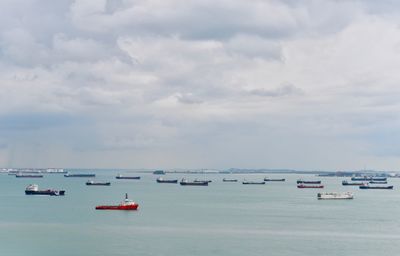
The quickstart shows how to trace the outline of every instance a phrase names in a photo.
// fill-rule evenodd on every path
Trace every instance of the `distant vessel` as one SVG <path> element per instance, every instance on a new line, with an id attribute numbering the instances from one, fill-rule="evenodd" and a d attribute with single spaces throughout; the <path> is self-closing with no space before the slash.
<path id="1" fill-rule="evenodd" d="M 372 177 L 372 181 L 387 181 L 387 178 L 385 177 Z"/>
<path id="2" fill-rule="evenodd" d="M 236 182 L 239 180 L 235 179 L 229 179 L 225 178 L 221 181 L 226 182 Z"/>
<path id="3" fill-rule="evenodd" d="M 156 170 L 152 172 L 154 173 L 152 174 L 157 175 L 164 175 L 167 173 L 163 170 Z"/>
<path id="4" fill-rule="evenodd" d="M 297 184 L 321 184 L 321 181 L 320 180 L 316 181 L 309 181 L 301 180 L 297 180 Z"/>
<path id="5" fill-rule="evenodd" d="M 68 173 L 63 176 L 65 177 L 95 177 L 95 174 L 81 174 L 83 173 L 79 174 L 70 174 Z"/>
<path id="6" fill-rule="evenodd" d="M 183 178 L 180 183 L 180 185 L 184 185 L 197 186 L 208 186 L 209 181 L 195 181 L 197 180 L 191 181 L 186 180 L 188 179 Z"/>
<path id="7" fill-rule="evenodd" d="M 160 177 L 156 179 L 157 183 L 176 183 L 179 181 L 176 179 L 164 179 L 161 177 Z"/>
<path id="8" fill-rule="evenodd" d="M 269 182 L 283 182 L 286 180 L 284 178 L 280 179 L 276 179 L 264 178 L 264 181 Z"/>
<path id="9" fill-rule="evenodd" d="M 264 181 L 259 182 L 257 181 L 243 181 L 242 184 L 247 185 L 263 185 L 267 183 Z"/>
<path id="10" fill-rule="evenodd" d="M 384 181 L 373 180 L 368 183 L 373 184 L 387 184 L 387 181 L 386 180 Z"/>
<path id="11" fill-rule="evenodd" d="M 300 184 L 296 186 L 298 187 L 296 188 L 324 188 L 324 186 L 322 185 L 308 185 Z"/>
<path id="12" fill-rule="evenodd" d="M 120 174 L 119 174 L 114 178 L 119 179 L 139 179 L 142 177 L 138 176 L 124 176 Z"/>
<path id="13" fill-rule="evenodd" d="M 26 186 L 25 193 L 27 195 L 44 195 L 57 196 L 61 196 L 65 195 L 65 191 L 63 190 L 52 190 L 54 189 L 39 190 L 39 188 L 37 184 L 30 184 L 27 188 Z"/>
<path id="14" fill-rule="evenodd" d="M 196 179 L 193 181 L 198 182 L 206 182 L 210 183 L 213 181 L 211 180 L 204 180 Z"/>
<path id="15" fill-rule="evenodd" d="M 388 179 L 385 177 L 374 177 L 368 176 L 364 176 L 362 177 L 352 177 L 351 180 L 356 181 L 385 181 Z"/>
<path id="16" fill-rule="evenodd" d="M 19 178 L 43 178 L 43 175 L 39 174 L 28 174 L 22 173 L 18 173 L 14 175 L 16 176 L 14 177 Z"/>
<path id="17" fill-rule="evenodd" d="M 343 186 L 361 186 L 366 184 L 363 182 L 349 182 L 345 180 L 343 180 L 342 183 Z"/>
<path id="18" fill-rule="evenodd" d="M 111 184 L 111 182 L 96 182 L 92 180 L 90 180 L 86 182 L 86 185 L 90 186 L 91 185 L 106 186 L 110 186 Z"/>
<path id="19" fill-rule="evenodd" d="M 317 198 L 321 200 L 328 200 L 345 199 L 353 199 L 354 197 L 352 193 L 348 192 L 327 192 L 325 193 L 319 193 L 317 194 Z"/>
<path id="20" fill-rule="evenodd" d="M 359 187 L 361 189 L 393 189 L 393 186 L 374 186 L 364 185 Z"/>
<path id="21" fill-rule="evenodd" d="M 133 201 L 129 199 L 128 200 L 128 195 L 126 192 L 125 199 L 125 200 L 118 205 L 104 205 L 96 206 L 95 209 L 98 210 L 137 210 L 137 209 L 139 205 Z"/>

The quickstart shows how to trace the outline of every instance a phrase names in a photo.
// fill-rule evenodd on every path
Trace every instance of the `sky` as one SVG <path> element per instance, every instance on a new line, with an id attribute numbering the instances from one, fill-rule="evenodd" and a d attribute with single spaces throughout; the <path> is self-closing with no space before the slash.
<path id="1" fill-rule="evenodd" d="M 0 5 L 0 167 L 135 168 L 284 168 L 306 170 L 344 170 L 373 169 L 399 171 L 400 164 L 400 1 L 314 0 L 197 0 L 1 0 Z"/>

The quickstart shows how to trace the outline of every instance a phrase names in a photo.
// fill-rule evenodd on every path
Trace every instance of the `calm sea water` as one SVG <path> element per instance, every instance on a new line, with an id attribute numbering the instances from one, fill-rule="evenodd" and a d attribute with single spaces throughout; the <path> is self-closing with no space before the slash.
<path id="1" fill-rule="evenodd" d="M 111 186 L 85 186 L 86 178 L 66 178 L 58 174 L 47 175 L 42 179 L 20 179 L 7 175 L 0 175 L 0 255 L 14 256 L 39 255 L 43 256 L 100 255 L 169 255 L 173 256 L 202 255 L 280 255 L 284 256 L 335 255 L 367 256 L 372 255 L 398 255 L 400 236 L 400 179 L 391 179 L 389 183 L 395 186 L 393 191 L 387 190 L 375 191 L 341 186 L 341 178 L 321 178 L 326 186 L 323 190 L 308 189 L 298 190 L 295 183 L 298 178 L 316 179 L 310 175 L 268 175 L 268 177 L 285 177 L 286 181 L 253 186 L 221 182 L 224 177 L 253 180 L 261 180 L 266 176 L 259 174 L 238 175 L 214 174 L 206 176 L 213 181 L 208 187 L 187 187 L 174 184 L 156 184 L 154 174 L 141 174 L 142 180 L 115 180 L 116 171 L 96 171 L 96 180 L 113 182 Z M 138 211 L 129 212 L 119 211 L 97 211 L 93 208 L 99 204 L 112 204 L 121 202 L 126 191 L 140 205 Z M 66 189 L 65 197 L 25 196 L 24 189 L 30 183 L 36 183 L 42 188 Z M 355 200 L 318 201 L 315 194 L 319 191 L 352 191 L 355 195 Z M 167 174 L 165 178 L 206 178 L 202 175 Z"/>

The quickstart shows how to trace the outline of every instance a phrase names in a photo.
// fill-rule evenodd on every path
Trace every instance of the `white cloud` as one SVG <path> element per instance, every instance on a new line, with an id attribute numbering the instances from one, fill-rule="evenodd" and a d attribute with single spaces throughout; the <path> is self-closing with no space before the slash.
<path id="1" fill-rule="evenodd" d="M 3 1 L 0 5 L 0 116 L 12 116 L 23 119 L 30 115 L 41 122 L 60 114 L 64 125 L 38 126 L 15 132 L 6 124 L 0 132 L 3 137 L 0 161 L 5 165 L 47 164 L 48 148 L 54 148 L 53 157 L 63 164 L 80 164 L 88 166 L 153 167 L 152 155 L 167 168 L 185 165 L 192 167 L 227 167 L 356 168 L 361 161 L 371 167 L 388 168 L 396 166 L 393 155 L 400 153 L 383 143 L 399 126 L 398 117 L 400 32 L 395 12 L 388 3 L 375 10 L 376 3 L 368 1 L 159 1 L 155 0 L 141 1 L 120 0 L 108 1 L 46 1 L 47 5 L 33 1 Z M 14 156 L 30 154 L 33 149 L 37 160 Z M 15 122 L 12 118 L 6 118 L 4 122 Z M 30 143 L 38 147 L 26 147 Z"/>

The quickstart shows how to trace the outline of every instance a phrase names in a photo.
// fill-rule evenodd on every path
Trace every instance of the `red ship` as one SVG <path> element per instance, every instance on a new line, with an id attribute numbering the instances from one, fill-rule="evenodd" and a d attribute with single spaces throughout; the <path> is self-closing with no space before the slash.
<path id="1" fill-rule="evenodd" d="M 125 200 L 118 205 L 106 205 L 96 206 L 95 210 L 137 210 L 137 209 L 139 205 L 133 201 L 129 199 L 128 198 L 128 194 L 125 195 Z"/>
<path id="2" fill-rule="evenodd" d="M 324 186 L 322 185 L 307 185 L 301 184 L 296 186 L 298 187 L 296 188 L 324 188 Z"/>

